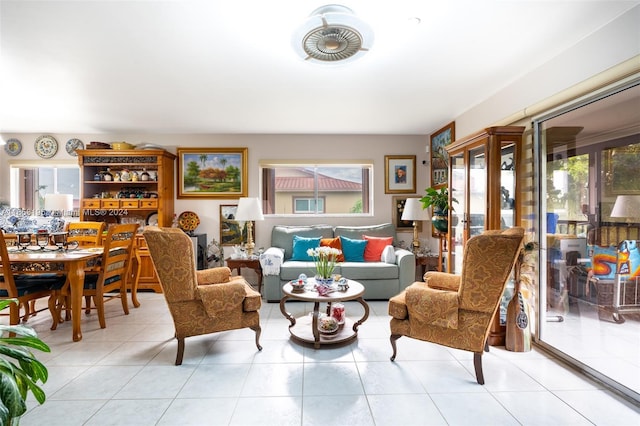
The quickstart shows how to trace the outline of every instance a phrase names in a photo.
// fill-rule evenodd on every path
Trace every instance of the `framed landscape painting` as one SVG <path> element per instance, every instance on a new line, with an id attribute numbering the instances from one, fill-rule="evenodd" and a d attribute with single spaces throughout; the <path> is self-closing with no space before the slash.
<path id="1" fill-rule="evenodd" d="M 430 139 L 431 145 L 431 186 L 435 188 L 440 186 L 447 185 L 448 181 L 448 155 L 445 149 L 445 147 L 455 140 L 455 122 L 451 122 L 431 135 Z"/>
<path id="2" fill-rule="evenodd" d="M 247 148 L 178 148 L 177 152 L 178 158 L 178 198 L 235 198 L 246 197 L 248 192 L 247 167 Z"/>
<path id="3" fill-rule="evenodd" d="M 235 220 L 237 209 L 237 205 L 220 205 L 220 241 L 221 245 L 243 245 L 247 240 L 247 222 L 243 223 L 241 227 L 239 222 Z M 252 222 L 254 226 L 255 231 L 255 222 Z"/>

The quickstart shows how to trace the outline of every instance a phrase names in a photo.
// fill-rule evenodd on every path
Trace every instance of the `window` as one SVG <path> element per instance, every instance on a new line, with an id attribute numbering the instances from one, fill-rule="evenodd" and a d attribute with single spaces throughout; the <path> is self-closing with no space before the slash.
<path id="1" fill-rule="evenodd" d="M 262 187 L 262 198 L 265 202 L 265 214 L 294 215 L 370 215 L 372 163 L 354 163 L 337 164 L 333 163 L 319 164 L 306 164 L 300 161 L 293 164 L 281 164 L 270 161 L 261 163 Z"/>
<path id="2" fill-rule="evenodd" d="M 294 205 L 293 208 L 295 214 L 304 213 L 324 213 L 324 199 L 322 198 L 317 199 L 311 198 L 304 198 L 294 197 L 293 200 Z"/>
<path id="3" fill-rule="evenodd" d="M 44 208 L 44 199 L 46 194 L 73 194 L 74 210 L 78 209 L 80 193 L 79 168 L 76 163 L 70 164 L 57 164 L 50 167 L 32 164 L 14 164 L 10 166 L 11 206 L 23 209 L 29 215 L 39 215 Z"/>

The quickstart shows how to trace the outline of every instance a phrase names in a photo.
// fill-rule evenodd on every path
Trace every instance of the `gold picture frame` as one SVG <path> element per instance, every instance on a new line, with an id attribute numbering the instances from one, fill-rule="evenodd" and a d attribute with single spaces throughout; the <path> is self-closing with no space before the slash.
<path id="1" fill-rule="evenodd" d="M 385 155 L 385 194 L 414 194 L 416 191 L 416 155 L 410 155 L 406 156 L 398 155 Z"/>
<path id="2" fill-rule="evenodd" d="M 431 187 L 437 188 L 448 185 L 448 166 L 449 168 L 448 156 L 445 147 L 455 140 L 455 122 L 451 122 L 431 135 L 430 138 L 431 162 Z"/>
<path id="3" fill-rule="evenodd" d="M 235 198 L 246 197 L 248 193 L 248 185 L 247 148 L 178 148 L 177 152 L 178 160 L 178 189 L 177 198 Z"/>

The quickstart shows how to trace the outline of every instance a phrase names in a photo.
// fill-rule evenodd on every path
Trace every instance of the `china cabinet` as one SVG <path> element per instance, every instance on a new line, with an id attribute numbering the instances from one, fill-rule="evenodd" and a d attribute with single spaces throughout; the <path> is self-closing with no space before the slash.
<path id="1" fill-rule="evenodd" d="M 80 219 L 84 221 L 101 221 L 109 223 L 139 223 L 142 228 L 146 225 L 171 226 L 174 214 L 174 201 L 175 197 L 174 184 L 174 165 L 176 156 L 164 150 L 133 150 L 87 149 L 77 150 L 81 176 L 80 207 Z M 138 288 L 161 291 L 150 257 L 137 255 L 131 269 L 136 276 L 130 282 L 138 281 Z M 139 234 L 136 238 L 136 250 L 141 252 L 147 248 L 143 237 Z"/>
<path id="2" fill-rule="evenodd" d="M 508 228 L 520 224 L 520 211 L 517 194 L 519 189 L 517 174 L 521 150 L 524 127 L 518 126 L 501 126 L 487 128 L 465 138 L 454 141 L 446 147 L 449 157 L 449 199 L 455 198 L 458 202 L 453 204 L 454 210 L 450 211 L 447 260 L 447 272 L 460 274 L 463 257 L 463 250 L 467 240 L 485 230 Z M 506 302 L 502 303 L 490 331 L 489 345 L 504 345 L 506 309 Z"/>

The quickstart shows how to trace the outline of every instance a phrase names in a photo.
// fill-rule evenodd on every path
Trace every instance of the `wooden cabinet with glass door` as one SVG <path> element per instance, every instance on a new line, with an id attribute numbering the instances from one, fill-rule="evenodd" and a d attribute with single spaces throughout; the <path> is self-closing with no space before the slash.
<path id="1" fill-rule="evenodd" d="M 470 136 L 455 141 L 446 147 L 449 157 L 449 176 L 450 198 L 456 198 L 458 203 L 453 206 L 455 210 L 450 212 L 447 272 L 461 273 L 464 246 L 467 240 L 485 230 L 508 228 L 520 224 L 520 215 L 517 172 L 520 161 L 522 138 L 524 127 L 518 126 L 501 126 L 487 128 Z M 504 319 L 505 315 L 497 312 L 489 336 L 489 345 L 504 345 L 505 331 Z"/>
<path id="2" fill-rule="evenodd" d="M 132 150 L 88 149 L 77 151 L 81 177 L 80 206 L 80 219 L 84 221 L 100 221 L 110 223 L 139 223 L 142 229 L 145 225 L 170 226 L 174 215 L 175 184 L 174 165 L 176 156 L 164 150 Z M 138 256 L 132 263 L 132 284 L 137 278 L 140 290 L 147 288 L 159 292 L 161 289 L 149 256 Z M 136 249 L 145 250 L 144 237 L 139 236 L 136 240 Z M 140 277 L 135 276 L 140 272 Z"/>

